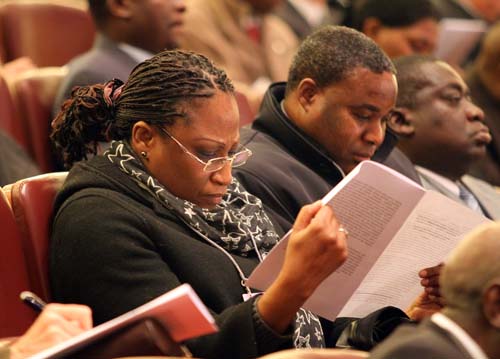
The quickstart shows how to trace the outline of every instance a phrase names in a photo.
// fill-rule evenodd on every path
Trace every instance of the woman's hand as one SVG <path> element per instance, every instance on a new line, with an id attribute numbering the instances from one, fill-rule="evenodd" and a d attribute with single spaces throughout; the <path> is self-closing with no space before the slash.
<path id="1" fill-rule="evenodd" d="M 306 299 L 310 297 L 319 284 L 344 263 L 347 258 L 347 248 L 345 232 L 339 231 L 340 226 L 330 206 L 322 206 L 320 201 L 311 205 L 303 207 L 297 218 L 289 241 L 283 266 L 280 277 L 295 288 L 296 294 Z"/>
<path id="2" fill-rule="evenodd" d="M 344 263 L 347 257 L 346 231 L 339 231 L 340 226 L 330 206 L 323 206 L 319 201 L 302 208 L 295 222 L 287 247 L 283 266 L 278 277 L 259 300 L 258 305 L 259 312 L 263 320 L 276 331 L 280 333 L 284 332 L 292 320 L 295 314 L 302 305 L 312 294 L 319 284 Z"/>
<path id="3" fill-rule="evenodd" d="M 37 319 L 24 335 L 12 344 L 10 348 L 11 354 L 11 359 L 27 358 L 36 353 L 66 340 L 92 328 L 92 320 L 91 311 L 89 307 L 83 305 L 69 304 L 48 304 Z"/>

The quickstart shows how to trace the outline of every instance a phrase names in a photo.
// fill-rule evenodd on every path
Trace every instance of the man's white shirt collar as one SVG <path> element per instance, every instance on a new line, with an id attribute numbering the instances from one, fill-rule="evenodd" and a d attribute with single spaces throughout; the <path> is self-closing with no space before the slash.
<path id="1" fill-rule="evenodd" d="M 431 321 L 457 339 L 457 340 L 465 349 L 471 358 L 478 359 L 489 359 L 481 348 L 468 333 L 452 320 L 441 313 L 436 313 L 431 316 Z"/>

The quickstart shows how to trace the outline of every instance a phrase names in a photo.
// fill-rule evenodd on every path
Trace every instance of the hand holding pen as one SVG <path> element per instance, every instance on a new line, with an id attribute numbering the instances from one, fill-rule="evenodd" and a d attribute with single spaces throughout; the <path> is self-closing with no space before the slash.
<path id="1" fill-rule="evenodd" d="M 21 301 L 22 301 L 30 307 L 37 312 L 41 312 L 45 307 L 47 304 L 39 297 L 35 294 L 29 291 L 24 291 L 20 293 L 20 297 Z"/>
<path id="2" fill-rule="evenodd" d="M 83 305 L 69 304 L 45 304 L 42 300 L 32 293 L 24 293 L 22 300 L 36 310 L 42 310 L 40 315 L 26 333 L 13 343 L 10 348 L 12 359 L 26 358 L 40 351 L 66 340 L 87 330 L 92 328 L 92 320 L 91 311 L 89 307 Z"/>

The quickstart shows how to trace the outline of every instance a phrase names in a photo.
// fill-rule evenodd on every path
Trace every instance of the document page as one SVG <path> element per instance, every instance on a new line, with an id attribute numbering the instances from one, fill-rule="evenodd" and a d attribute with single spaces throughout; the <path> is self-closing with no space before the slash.
<path id="1" fill-rule="evenodd" d="M 324 197 L 323 202 L 332 206 L 340 222 L 349 231 L 348 246 L 349 254 L 346 263 L 324 281 L 305 304 L 304 307 L 327 319 L 335 319 L 342 308 L 411 212 L 425 192 L 425 190 L 402 175 L 380 164 L 366 160 L 358 166 L 328 194 Z M 254 271 L 248 281 L 248 285 L 259 290 L 265 290 L 273 282 L 280 270 L 282 265 L 289 233 Z"/>
<path id="2" fill-rule="evenodd" d="M 433 191 L 428 191 L 419 203 L 370 271 L 363 280 L 361 284 L 342 310 L 339 315 L 344 316 L 362 317 L 382 307 L 390 305 L 405 310 L 423 290 L 418 274 L 421 269 L 439 264 L 466 234 L 480 224 L 490 220 L 457 202 Z"/>

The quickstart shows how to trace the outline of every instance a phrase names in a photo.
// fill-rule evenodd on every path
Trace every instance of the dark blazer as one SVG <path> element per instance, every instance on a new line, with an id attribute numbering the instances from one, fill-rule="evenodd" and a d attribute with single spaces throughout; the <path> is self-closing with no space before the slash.
<path id="1" fill-rule="evenodd" d="M 107 38 L 100 33 L 95 39 L 93 48 L 87 52 L 77 57 L 67 64 L 68 69 L 68 73 L 60 85 L 53 107 L 53 115 L 58 113 L 62 104 L 69 96 L 72 90 L 76 86 L 82 86 L 105 82 L 114 78 L 120 79 L 125 82 L 128 78 L 131 70 L 139 63 L 118 47 L 118 44 Z"/>
<path id="2" fill-rule="evenodd" d="M 435 359 L 443 359 L 447 358 L 460 359 L 471 359 L 464 347 L 453 337 L 447 332 L 429 320 L 427 320 L 417 326 L 411 325 L 405 325 L 398 327 L 394 333 L 372 351 L 370 355 L 370 359 L 420 359 L 424 358 Z"/>

